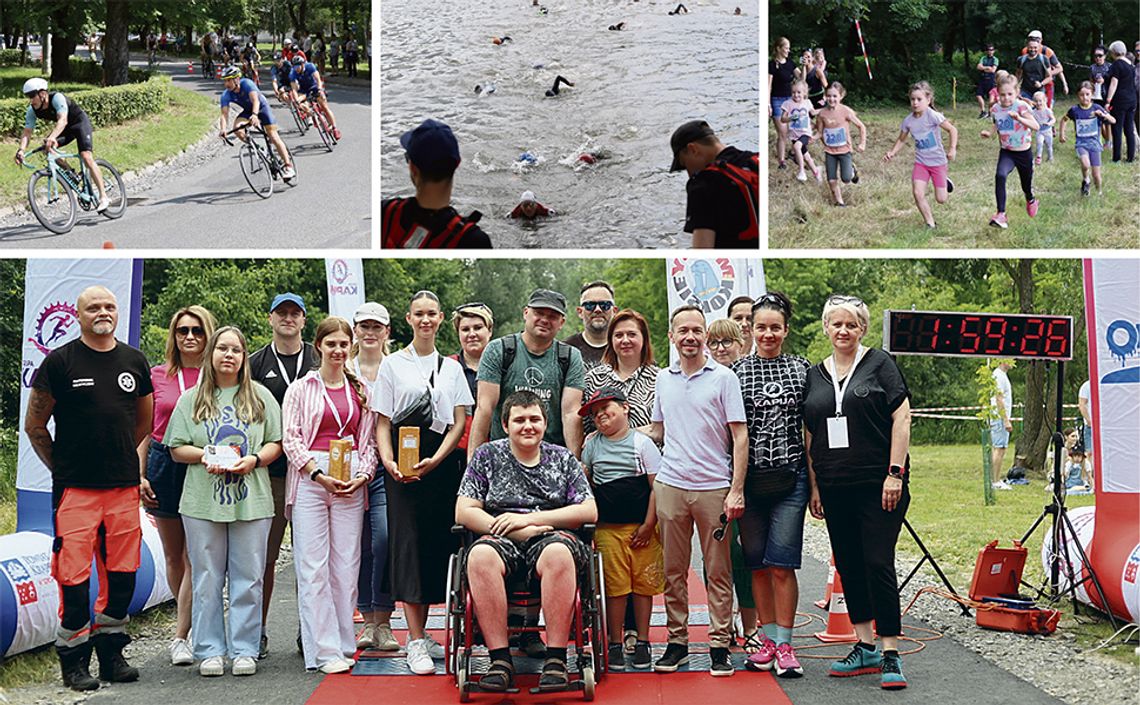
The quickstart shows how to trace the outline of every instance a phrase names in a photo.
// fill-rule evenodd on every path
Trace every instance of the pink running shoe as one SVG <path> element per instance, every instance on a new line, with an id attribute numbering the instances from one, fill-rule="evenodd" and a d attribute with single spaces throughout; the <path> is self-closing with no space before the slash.
<path id="1" fill-rule="evenodd" d="M 777 651 L 777 647 L 774 641 L 761 633 L 762 638 L 762 642 L 758 651 L 749 655 L 744 664 L 748 670 L 759 671 L 768 671 L 772 669 L 775 664 L 775 659 Z"/>
<path id="2" fill-rule="evenodd" d="M 1027 214 L 1031 217 L 1035 217 L 1038 211 L 1039 205 L 1039 199 L 1035 198 L 1026 203 Z"/>
<path id="3" fill-rule="evenodd" d="M 994 215 L 989 222 L 990 225 L 1004 229 L 1008 228 L 1008 223 L 1007 218 L 1004 212 L 999 212 Z"/>
<path id="4" fill-rule="evenodd" d="M 780 644 L 776 649 L 774 658 L 776 675 L 783 678 L 795 678 L 802 677 L 804 672 L 802 667 L 796 657 L 793 647 L 789 644 Z"/>

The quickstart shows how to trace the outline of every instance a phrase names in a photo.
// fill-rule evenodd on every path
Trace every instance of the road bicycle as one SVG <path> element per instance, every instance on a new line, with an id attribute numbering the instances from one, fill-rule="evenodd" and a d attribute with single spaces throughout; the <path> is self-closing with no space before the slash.
<path id="1" fill-rule="evenodd" d="M 300 135 L 304 136 L 307 132 L 309 125 L 302 116 L 301 110 L 291 91 L 287 89 L 283 91 L 285 98 L 284 103 L 288 108 L 297 127 Z"/>
<path id="2" fill-rule="evenodd" d="M 283 175 L 285 163 L 281 158 L 265 130 L 247 123 L 236 127 L 225 134 L 223 138 L 229 145 L 234 143 L 228 138 L 235 135 L 242 142 L 238 157 L 243 176 L 254 193 L 265 200 L 272 195 L 275 181 L 280 179 L 291 187 L 297 186 L 296 161 L 290 152 L 294 175 L 287 180 Z M 256 137 L 261 136 L 261 143 Z"/>
<path id="3" fill-rule="evenodd" d="M 306 97 L 301 97 L 299 108 L 302 118 L 316 129 L 327 151 L 331 153 L 338 142 L 333 133 L 327 117 L 318 104 L 310 100 Z"/>
<path id="4" fill-rule="evenodd" d="M 57 235 L 67 233 L 74 227 L 80 208 L 84 211 L 95 211 L 99 202 L 98 189 L 85 164 L 78 154 L 64 154 L 55 149 L 49 150 L 42 146 L 25 154 L 23 166 L 33 171 L 29 180 L 27 193 L 30 207 L 37 220 L 46 228 Z M 95 162 L 101 173 L 109 205 L 101 214 L 110 219 L 117 219 L 124 214 L 127 204 L 127 198 L 123 180 L 118 170 L 106 160 L 96 158 Z M 41 164 L 31 164 L 27 158 L 37 154 L 45 155 Z M 73 160 L 78 166 L 78 172 L 71 164 L 63 160 Z"/>

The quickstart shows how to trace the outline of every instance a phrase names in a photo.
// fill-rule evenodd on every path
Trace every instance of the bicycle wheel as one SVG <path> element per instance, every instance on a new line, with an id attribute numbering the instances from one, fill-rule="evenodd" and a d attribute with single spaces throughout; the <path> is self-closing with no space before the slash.
<path id="1" fill-rule="evenodd" d="M 38 221 L 51 232 L 61 234 L 67 233 L 73 228 L 77 218 L 77 201 L 75 193 L 62 182 L 51 178 L 49 169 L 42 169 L 33 173 L 28 184 L 28 198 L 31 209 Z"/>
<path id="2" fill-rule="evenodd" d="M 127 205 L 127 194 L 121 175 L 115 167 L 103 159 L 96 159 L 96 164 L 101 174 L 109 206 L 102 214 L 105 218 L 114 219 L 120 218 L 125 212 Z"/>
<path id="3" fill-rule="evenodd" d="M 258 196 L 264 199 L 272 195 L 274 181 L 271 169 L 266 157 L 251 143 L 246 142 L 239 151 L 239 160 L 244 177 L 251 188 Z"/>
<path id="4" fill-rule="evenodd" d="M 306 134 L 308 126 L 305 120 L 301 116 L 300 111 L 295 102 L 290 101 L 290 110 L 297 126 L 300 135 L 303 136 Z"/>
<path id="5" fill-rule="evenodd" d="M 312 118 L 314 126 L 315 126 L 327 151 L 332 152 L 335 145 L 332 135 L 324 116 L 315 107 Z"/>

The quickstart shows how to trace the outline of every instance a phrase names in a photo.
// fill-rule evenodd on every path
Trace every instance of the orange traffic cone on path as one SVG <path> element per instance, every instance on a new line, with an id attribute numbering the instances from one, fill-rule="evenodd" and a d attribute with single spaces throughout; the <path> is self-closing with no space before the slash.
<path id="1" fill-rule="evenodd" d="M 848 613 L 845 596 L 840 575 L 835 569 L 832 585 L 829 608 L 828 622 L 825 630 L 814 634 L 817 639 L 825 643 L 857 641 L 857 637 Z"/>
<path id="2" fill-rule="evenodd" d="M 816 607 L 822 610 L 829 610 L 830 602 L 832 596 L 835 571 L 834 555 L 830 558 L 824 598 L 813 603 Z"/>
<path id="3" fill-rule="evenodd" d="M 102 244 L 102 249 L 115 249 L 113 242 L 108 240 L 109 241 L 104 241 Z"/>
<path id="4" fill-rule="evenodd" d="M 187 68 L 187 73 L 190 74 L 194 74 L 193 63 L 192 61 L 188 61 Z"/>

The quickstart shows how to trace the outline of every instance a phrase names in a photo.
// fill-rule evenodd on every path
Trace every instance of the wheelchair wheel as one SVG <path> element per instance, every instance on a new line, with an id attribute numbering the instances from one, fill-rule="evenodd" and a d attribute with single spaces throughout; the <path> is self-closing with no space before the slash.
<path id="1" fill-rule="evenodd" d="M 466 667 L 460 667 L 457 672 L 458 679 L 457 683 L 459 694 L 459 699 L 461 703 L 466 703 L 470 701 L 470 691 L 467 684 L 467 671 Z"/>
<path id="2" fill-rule="evenodd" d="M 585 665 L 581 667 L 582 675 L 584 700 L 589 701 L 593 701 L 595 696 L 595 688 L 596 684 L 594 667 L 591 665 Z"/>

